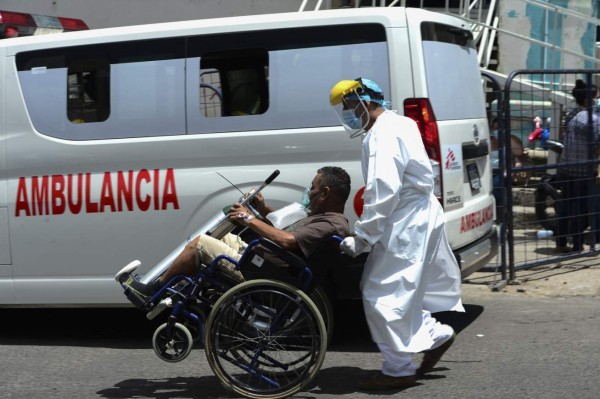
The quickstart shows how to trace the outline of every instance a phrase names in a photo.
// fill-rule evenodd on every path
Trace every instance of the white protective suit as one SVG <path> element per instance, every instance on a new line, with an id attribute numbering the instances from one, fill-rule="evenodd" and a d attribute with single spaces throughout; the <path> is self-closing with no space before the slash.
<path id="1" fill-rule="evenodd" d="M 384 111 L 377 119 L 363 141 L 362 165 L 366 188 L 364 194 L 364 207 L 362 216 L 355 226 L 356 235 L 368 241 L 372 249 L 365 266 L 361 282 L 365 312 L 374 342 L 387 345 L 393 351 L 415 353 L 432 348 L 434 342 L 424 321 L 423 310 L 434 312 L 451 310 L 464 311 L 460 294 L 461 277 L 459 268 L 450 248 L 444 229 L 445 217 L 441 206 L 433 194 L 433 176 L 430 161 L 425 151 L 419 131 L 414 121 L 390 111 Z"/>

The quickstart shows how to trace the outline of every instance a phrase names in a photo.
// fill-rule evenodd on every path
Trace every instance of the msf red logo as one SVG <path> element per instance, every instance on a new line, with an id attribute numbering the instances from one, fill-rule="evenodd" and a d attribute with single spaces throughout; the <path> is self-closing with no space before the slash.
<path id="1" fill-rule="evenodd" d="M 450 148 L 449 147 L 445 160 L 444 165 L 444 169 L 447 171 L 455 171 L 457 172 L 461 170 L 461 166 L 459 161 L 457 160 L 457 156 L 455 152 Z M 458 159 L 460 156 L 459 154 Z"/>
<path id="2" fill-rule="evenodd" d="M 451 168 L 454 163 L 456 159 L 454 152 L 450 149 L 449 149 L 446 157 L 445 168 L 447 170 L 451 169 Z"/>

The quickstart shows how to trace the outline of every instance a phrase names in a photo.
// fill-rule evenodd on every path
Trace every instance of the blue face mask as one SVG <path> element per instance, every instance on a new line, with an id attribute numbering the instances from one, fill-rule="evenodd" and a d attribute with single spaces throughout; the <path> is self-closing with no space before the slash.
<path id="1" fill-rule="evenodd" d="M 343 123 L 345 124 L 352 129 L 360 129 L 363 127 L 362 124 L 362 119 L 357 117 L 355 114 L 354 110 L 348 109 L 349 110 L 344 110 L 342 111 L 342 115 Z"/>
<path id="2" fill-rule="evenodd" d="M 301 201 L 301 205 L 307 209 L 310 203 L 310 198 L 309 196 L 310 188 L 307 187 L 303 192 Z"/>
<path id="3" fill-rule="evenodd" d="M 595 99 L 595 103 L 596 107 L 600 107 L 600 98 L 596 98 L 598 99 Z"/>

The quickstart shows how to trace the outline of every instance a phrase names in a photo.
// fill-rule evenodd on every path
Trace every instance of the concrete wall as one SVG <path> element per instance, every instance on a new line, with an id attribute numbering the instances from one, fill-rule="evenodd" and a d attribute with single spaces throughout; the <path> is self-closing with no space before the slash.
<path id="1" fill-rule="evenodd" d="M 528 37 L 553 44 L 559 47 L 594 57 L 596 44 L 596 27 L 576 17 L 560 15 L 556 16 L 554 12 L 545 10 L 539 7 L 520 0 L 501 0 L 499 6 L 500 28 Z M 571 68 L 592 69 L 598 67 L 591 61 L 587 61 L 581 58 L 554 50 L 501 33 L 498 38 L 499 62 L 498 71 L 507 74 L 516 69 L 560 69 Z M 552 4 L 573 10 L 588 16 L 598 17 L 598 0 L 549 0 Z"/>
<path id="2" fill-rule="evenodd" d="M 56 16 L 79 18 L 85 21 L 91 29 L 97 28 L 186 20 L 271 13 L 290 12 L 297 12 L 303 0 L 0 0 L 0 10 L 14 11 Z M 309 0 L 306 9 L 313 10 L 318 0 Z M 324 0 L 322 8 L 326 7 L 337 0 Z"/>

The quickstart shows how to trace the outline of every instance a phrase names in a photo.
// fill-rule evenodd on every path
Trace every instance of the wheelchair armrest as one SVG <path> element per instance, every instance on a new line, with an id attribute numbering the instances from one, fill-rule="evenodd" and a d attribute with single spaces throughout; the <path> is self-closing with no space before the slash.
<path id="1" fill-rule="evenodd" d="M 306 260 L 301 257 L 287 251 L 271 240 L 262 237 L 251 242 L 248 246 L 239 262 L 240 266 L 247 265 L 241 269 L 243 274 L 251 272 L 256 267 L 253 263 L 251 259 L 255 255 L 253 249 L 259 245 L 268 250 L 275 256 L 284 261 L 290 267 L 283 267 L 272 265 L 268 262 L 266 262 L 269 266 L 258 266 L 258 268 L 263 269 L 260 273 L 265 275 L 260 278 L 268 278 L 270 277 L 291 283 L 301 289 L 308 290 L 313 280 L 313 273 Z M 267 267 L 268 271 L 264 270 Z"/>
<path id="2" fill-rule="evenodd" d="M 274 242 L 266 238 L 263 237 L 258 240 L 261 245 L 268 249 L 272 251 L 286 261 L 291 266 L 301 269 L 308 268 L 307 261 L 299 256 L 292 253 L 284 249 L 280 246 Z"/>

